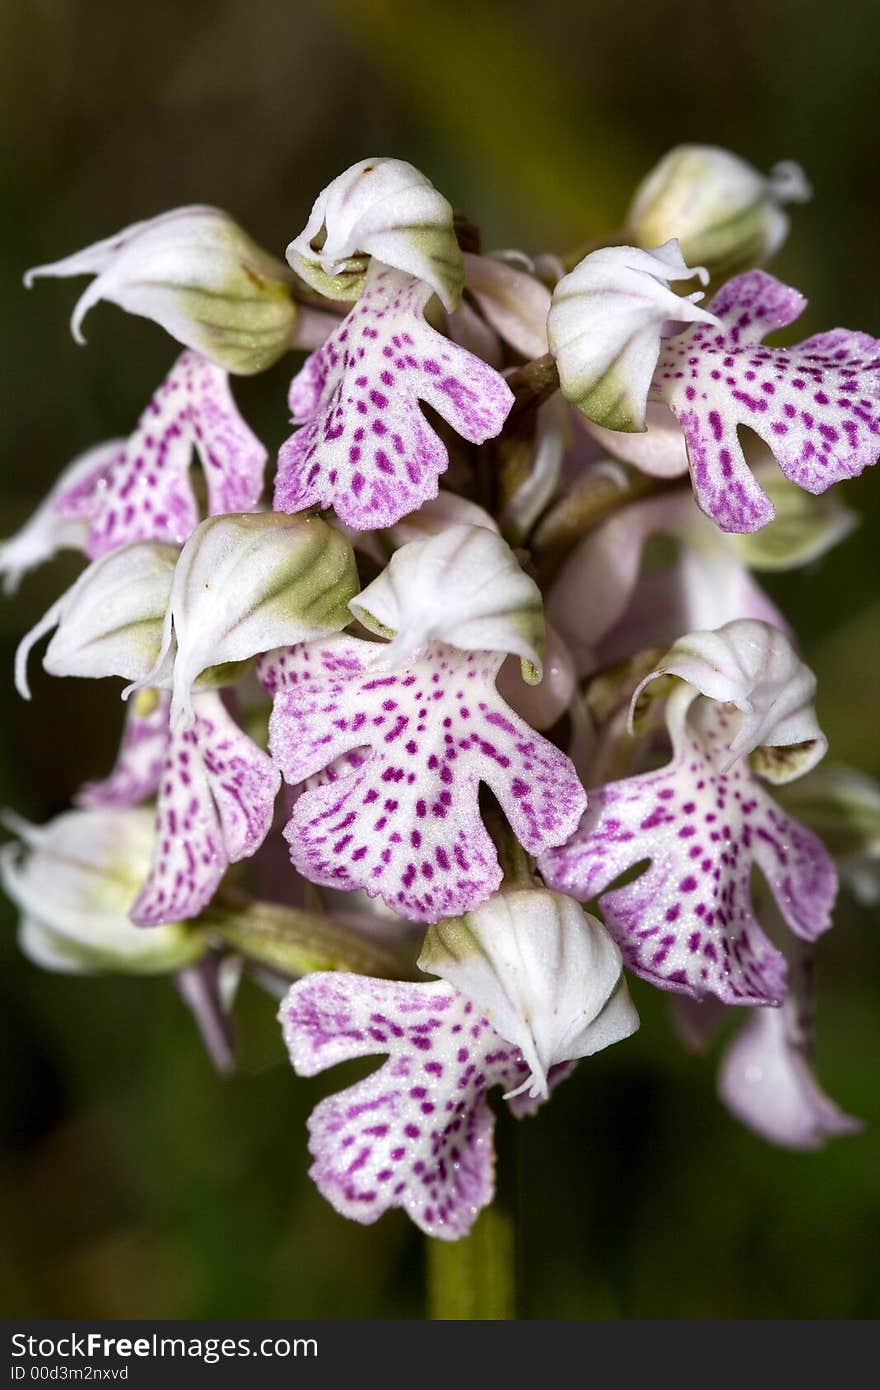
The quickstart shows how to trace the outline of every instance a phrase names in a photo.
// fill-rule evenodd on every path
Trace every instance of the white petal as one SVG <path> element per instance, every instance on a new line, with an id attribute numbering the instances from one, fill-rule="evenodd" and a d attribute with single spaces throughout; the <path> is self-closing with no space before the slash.
<path id="1" fill-rule="evenodd" d="M 500 651 L 516 654 L 540 680 L 544 635 L 541 595 L 537 585 L 521 569 L 508 545 L 496 534 L 482 526 L 453 525 L 426 540 L 410 542 L 395 553 L 385 571 L 349 604 L 353 613 L 370 630 L 397 639 L 382 651 L 384 661 L 397 660 L 402 651 L 414 655 L 432 641 L 442 641 L 467 651 Z"/>
<path id="2" fill-rule="evenodd" d="M 813 1073 L 805 1052 L 792 1035 L 789 1002 L 778 1009 L 756 1008 L 725 1051 L 719 1076 L 719 1093 L 725 1104 L 743 1123 L 767 1140 L 787 1148 L 809 1150 L 822 1148 L 826 1138 L 856 1132 L 862 1128 L 861 1122 L 845 1114 L 821 1089 Z"/>
<path id="3" fill-rule="evenodd" d="M 155 684 L 171 642 L 171 626 L 176 640 L 171 726 L 193 718 L 190 694 L 196 679 L 209 668 L 237 663 L 275 648 L 327 636 L 349 622 L 348 603 L 357 588 L 357 573 L 352 548 L 340 533 L 319 519 L 273 513 L 216 516 L 203 521 L 184 546 L 175 569 L 162 652 L 142 684 Z"/>
<path id="4" fill-rule="evenodd" d="M 625 223 L 636 244 L 648 246 L 676 237 L 686 258 L 706 265 L 714 274 L 732 275 L 741 269 L 762 263 L 778 249 L 788 230 L 788 217 L 780 210 L 783 203 L 808 201 L 811 189 L 798 165 L 788 162 L 777 165 L 767 178 L 744 160 L 721 147 L 682 145 L 669 152 L 638 187 Z"/>
<path id="5" fill-rule="evenodd" d="M 16 686 L 23 698 L 29 698 L 26 670 L 30 650 L 45 632 L 58 627 L 43 659 L 44 670 L 55 676 L 101 677 L 115 675 L 137 682 L 151 670 L 159 653 L 163 622 L 169 598 L 177 552 L 176 548 L 155 542 L 140 542 L 112 551 L 91 564 L 64 595 L 50 609 L 22 640 L 16 654 Z"/>
<path id="6" fill-rule="evenodd" d="M 0 853 L 0 874 L 4 889 L 21 910 L 20 945 L 28 956 L 44 968 L 74 971 L 117 969 L 129 971 L 175 970 L 201 956 L 206 946 L 201 934 L 172 924 L 148 932 L 133 926 L 127 915 L 149 866 L 154 833 L 153 812 L 142 808 L 124 808 L 111 811 L 70 810 L 42 827 L 26 827 L 12 819 L 12 827 L 26 834 L 26 844 L 7 844 Z"/>
<path id="7" fill-rule="evenodd" d="M 151 318 L 184 345 L 196 349 L 227 370 L 248 374 L 269 366 L 290 346 L 296 315 L 288 267 L 260 247 L 223 210 L 197 205 L 177 209 L 134 225 L 67 258 L 28 271 L 25 284 L 31 285 L 35 277 L 96 275 L 75 306 L 71 328 L 76 341 L 83 342 L 82 323 L 91 306 L 107 299 L 129 312 Z"/>
<path id="8" fill-rule="evenodd" d="M 688 268 L 674 240 L 647 252 L 625 246 L 607 247 L 587 255 L 554 289 L 548 320 L 548 340 L 557 363 L 563 395 L 595 423 L 617 430 L 644 431 L 647 397 L 660 349 L 661 337 L 690 321 L 715 322 L 713 316 L 692 301 L 703 296 L 680 297 L 669 288 L 670 282 L 704 275 L 702 268 Z"/>
<path id="9" fill-rule="evenodd" d="M 633 698 L 633 709 L 644 687 L 659 675 L 676 675 L 713 701 L 732 704 L 743 714 L 729 748 L 729 766 L 752 753 L 759 759 L 754 768 L 769 780 L 783 783 L 810 770 L 824 755 L 828 743 L 818 724 L 813 704 L 817 681 L 812 671 L 800 660 L 785 633 L 767 623 L 754 620 L 736 620 L 715 631 L 694 632 L 680 639 L 639 686 Z M 791 749 L 791 753 L 776 753 L 772 750 Z"/>
<path id="10" fill-rule="evenodd" d="M 452 207 L 423 174 L 405 161 L 378 157 L 360 161 L 333 180 L 318 196 L 305 228 L 287 247 L 288 262 L 307 283 L 332 298 L 356 299 L 363 285 L 369 256 L 429 284 L 450 312 L 460 299 L 464 275 L 462 260 L 453 225 Z"/>
<path id="11" fill-rule="evenodd" d="M 523 357 L 537 358 L 548 352 L 547 321 L 551 298 L 550 292 L 541 280 L 495 257 L 464 254 L 466 287 L 493 329 Z"/>
<path id="12" fill-rule="evenodd" d="M 547 1073 L 556 1065 L 590 1055 L 634 1033 L 639 1019 L 626 991 L 620 952 L 600 922 L 565 895 L 529 888 L 501 890 L 464 918 L 447 919 L 429 929 L 419 963 L 421 969 L 445 978 L 481 1010 L 501 1037 L 519 1047 L 530 1072 L 529 1085 L 532 1096 L 547 1094 Z"/>

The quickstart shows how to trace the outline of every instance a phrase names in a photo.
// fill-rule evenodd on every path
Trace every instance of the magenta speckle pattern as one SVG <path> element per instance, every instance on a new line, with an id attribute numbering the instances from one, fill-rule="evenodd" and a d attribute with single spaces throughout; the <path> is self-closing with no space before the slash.
<path id="1" fill-rule="evenodd" d="M 590 808 L 569 844 L 545 854 L 539 864 L 547 884 L 587 902 L 601 893 L 600 904 L 606 924 L 620 946 L 627 967 L 654 984 L 699 999 L 711 993 L 727 1005 L 780 1003 L 785 994 L 786 962 L 764 934 L 753 912 L 750 883 L 753 866 L 759 867 L 789 928 L 798 936 L 810 941 L 828 928 L 837 886 L 834 864 L 816 836 L 783 813 L 742 760 L 725 773 L 720 771 L 731 736 L 731 718 L 724 707 L 708 706 L 699 728 L 689 721 L 674 762 L 658 771 L 609 784 L 590 793 Z M 635 880 L 610 892 L 604 891 L 620 876 L 647 859 L 651 865 Z"/>
<path id="2" fill-rule="evenodd" d="M 518 1049 L 501 1040 L 472 1004 L 445 983 L 401 983 L 345 974 L 321 973 L 306 977 L 291 989 L 279 1013 L 292 1063 L 299 1073 L 308 1076 L 355 1057 L 389 1054 L 387 1062 L 367 1078 L 320 1103 L 309 1119 L 312 1176 L 322 1194 L 343 1215 L 368 1225 L 390 1208 L 401 1206 L 426 1234 L 446 1240 L 465 1236 L 479 1212 L 494 1196 L 493 1115 L 484 1098 L 493 1085 L 515 1090 L 529 1075 Z"/>
<path id="3" fill-rule="evenodd" d="M 251 856 L 259 848 L 271 827 L 274 804 L 281 780 L 269 757 L 239 729 L 215 692 L 195 697 L 196 719 L 192 726 L 172 732 L 159 782 L 155 842 L 150 875 L 131 912 L 133 922 L 146 926 L 196 917 L 211 899 L 229 863 Z"/>
<path id="4" fill-rule="evenodd" d="M 154 795 L 157 790 L 169 743 L 170 694 L 163 691 L 158 694 L 156 706 L 148 715 L 138 714 L 137 698 L 130 699 L 122 740 L 114 767 L 106 778 L 86 783 L 75 797 L 78 805 L 90 807 L 133 806 Z"/>
<path id="5" fill-rule="evenodd" d="M 261 663 L 261 678 L 274 698 L 269 747 L 288 784 L 298 784 L 330 767 L 331 776 L 300 794 L 285 832 L 295 867 L 314 883 L 381 896 L 397 913 L 425 923 L 473 909 L 500 885 L 502 875 L 495 848 L 481 821 L 478 800 L 480 782 L 491 788 L 521 843 L 532 855 L 563 842 L 574 830 L 587 802 L 570 760 L 508 709 L 493 685 L 504 654 L 464 652 L 435 642 L 411 666 L 389 672 L 375 666 L 383 645 L 342 636 L 273 653 Z"/>
<path id="6" fill-rule="evenodd" d="M 205 473 L 210 515 L 253 510 L 261 497 L 266 450 L 242 419 L 233 400 L 226 372 L 191 350 L 180 356 L 144 411 L 137 428 L 102 474 L 79 481 L 59 496 L 56 505 L 60 514 L 90 522 L 86 553 L 93 559 L 119 546 L 143 539 L 183 544 L 200 520 L 188 472 L 195 449 Z"/>
<path id="7" fill-rule="evenodd" d="M 438 478 L 448 465 L 447 449 L 421 411 L 420 401 L 432 407 L 462 438 L 478 444 L 499 433 L 513 402 L 513 394 L 498 372 L 427 325 L 422 313 L 432 292 L 427 284 L 374 263 L 361 299 L 322 347 L 310 357 L 291 385 L 289 402 L 294 424 L 302 426 L 280 449 L 274 501 L 275 510 L 293 513 L 311 506 L 334 507 L 340 519 L 358 531 L 390 526 L 438 494 Z"/>
<path id="8" fill-rule="evenodd" d="M 858 475 L 880 455 L 880 342 L 863 333 L 841 329 L 824 332 L 787 349 L 763 346 L 765 334 L 794 322 L 806 303 L 800 294 L 762 271 L 751 271 L 730 281 L 708 306 L 722 322 L 721 330 L 703 322 L 664 343 L 652 385 L 652 398 L 665 402 L 678 418 L 685 437 L 695 494 L 701 508 L 725 531 L 752 533 L 774 517 L 774 508 L 747 465 L 736 431 L 746 425 L 767 444 L 788 479 L 815 495 L 837 481 Z"/>

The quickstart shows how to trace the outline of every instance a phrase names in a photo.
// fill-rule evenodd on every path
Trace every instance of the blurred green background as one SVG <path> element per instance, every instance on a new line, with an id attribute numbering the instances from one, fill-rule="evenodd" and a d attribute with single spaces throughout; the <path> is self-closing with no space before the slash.
<path id="1" fill-rule="evenodd" d="M 127 432 L 176 350 L 154 327 L 102 307 L 88 320 L 89 348 L 77 350 L 65 328 L 77 287 L 49 283 L 26 295 L 20 273 L 141 218 L 193 200 L 224 205 L 266 246 L 282 251 L 325 182 L 358 157 L 389 153 L 411 160 L 484 229 L 484 245 L 564 249 L 617 226 L 635 183 L 667 148 L 683 140 L 722 143 L 765 167 L 784 157 L 802 162 L 816 189 L 773 269 L 809 294 L 803 335 L 840 323 L 880 334 L 876 161 L 878 5 L 807 0 L 747 0 L 678 12 L 655 0 L 620 7 L 575 0 L 384 3 L 380 0 L 199 0 L 134 7 L 107 0 L 5 0 L 0 21 L 4 111 L 0 131 L 6 209 L 0 232 L 0 309 L 5 458 L 0 486 L 3 535 L 18 526 L 70 456 L 96 440 Z M 269 1002 L 246 991 L 242 1016 L 243 1072 L 230 1082 L 215 1079 L 169 982 L 49 977 L 16 956 L 11 909 L 2 904 L 3 1131 L 0 1299 L 5 1316 L 423 1317 L 420 1237 L 399 1212 L 364 1230 L 335 1217 L 306 1179 L 305 1115 L 338 1078 L 297 1081 L 284 1061 Z M 880 1103 L 878 1095 L 880 940 L 875 916 L 845 901 L 819 957 L 819 1074 L 838 1103 L 869 1121 L 866 1133 L 811 1156 L 772 1151 L 736 1125 L 714 1100 L 714 1060 L 687 1058 L 672 1038 L 665 999 L 635 982 L 643 1026 L 637 1038 L 578 1069 L 539 1118 L 522 1126 L 527 1266 L 524 1315 L 555 1318 L 865 1318 L 880 1312 Z M 880 584 L 877 562 L 880 474 L 850 484 L 845 495 L 865 518 L 858 532 L 812 570 L 767 585 L 792 618 L 820 680 L 820 713 L 835 757 L 880 775 L 876 717 L 880 670 Z M 114 691 L 37 679 L 29 707 L 13 694 L 10 663 L 17 639 L 77 572 L 69 556 L 33 576 L 2 610 L 2 801 L 39 820 L 60 810 L 79 781 L 110 764 L 121 718 Z M 285 436 L 285 365 L 236 389 L 245 413 L 272 448 Z"/>

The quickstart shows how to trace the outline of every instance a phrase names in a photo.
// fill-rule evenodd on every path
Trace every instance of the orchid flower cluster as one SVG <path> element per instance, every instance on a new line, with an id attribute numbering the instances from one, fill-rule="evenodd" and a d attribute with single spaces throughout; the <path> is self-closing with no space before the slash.
<path id="1" fill-rule="evenodd" d="M 339 1212 L 364 1224 L 399 1206 L 431 1237 L 459 1239 L 494 1195 L 493 1088 L 516 1118 L 535 1112 L 579 1061 L 631 1036 L 639 1024 L 626 979 L 633 974 L 675 997 L 680 1036 L 701 1046 L 724 1018 L 742 1020 L 721 1061 L 720 1094 L 732 1111 L 766 1139 L 804 1149 L 859 1127 L 822 1092 L 812 1069 L 811 952 L 832 921 L 839 872 L 862 897 L 880 894 L 880 789 L 850 769 L 816 769 L 827 747 L 814 710 L 815 680 L 755 572 L 809 564 L 848 534 L 855 517 L 828 488 L 874 464 L 880 452 L 880 341 L 838 328 L 781 348 L 763 340 L 801 315 L 804 298 L 760 268 L 788 230 L 783 205 L 809 194 L 799 169 L 783 164 L 768 179 L 721 149 L 674 150 L 637 190 L 623 233 L 579 258 L 481 252 L 478 230 L 411 164 L 379 157 L 355 163 L 322 191 L 283 263 L 216 208 L 185 207 L 136 225 L 27 277 L 91 276 L 73 314 L 73 336 L 100 299 L 156 321 L 184 347 L 129 436 L 97 445 L 68 465 L 34 516 L 0 551 L 7 591 L 62 547 L 82 551 L 85 568 L 19 645 L 15 682 L 27 699 L 29 656 L 47 634 L 46 673 L 124 682 L 125 722 L 115 767 L 77 792 L 74 808 L 39 827 L 12 816 L 1 863 L 5 888 L 20 910 L 20 947 L 36 964 L 55 971 L 166 972 L 176 980 L 219 1067 L 231 1066 L 235 991 L 243 971 L 281 1000 L 279 1022 L 294 1071 L 308 1076 L 355 1057 L 385 1058 L 366 1078 L 320 1102 L 309 1123 L 314 1182 Z M 293 427 L 266 491 L 267 451 L 240 414 L 229 382 L 305 350 L 288 393 Z"/>

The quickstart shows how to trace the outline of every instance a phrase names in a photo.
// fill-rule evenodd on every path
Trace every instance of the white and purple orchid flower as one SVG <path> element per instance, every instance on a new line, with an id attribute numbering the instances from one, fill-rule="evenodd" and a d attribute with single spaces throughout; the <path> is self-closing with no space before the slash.
<path id="1" fill-rule="evenodd" d="M 770 887 L 789 930 L 809 941 L 828 928 L 838 882 L 833 862 L 817 837 L 784 813 L 765 789 L 764 781 L 785 782 L 816 765 L 826 746 L 811 706 L 815 681 L 781 632 L 757 621 L 737 621 L 716 633 L 697 633 L 679 641 L 639 690 L 659 675 L 676 678 L 666 701 L 666 720 L 673 756 L 668 765 L 591 790 L 588 810 L 575 835 L 562 847 L 548 851 L 538 862 L 547 883 L 586 902 L 598 897 L 606 924 L 620 945 L 629 969 L 665 988 L 699 997 L 710 994 L 729 1004 L 775 1004 L 785 997 L 786 961 L 763 932 L 752 908 L 751 876 L 757 866 Z M 650 866 L 623 887 L 612 886 L 626 873 L 647 860 Z"/>
<path id="2" fill-rule="evenodd" d="M 293 1066 L 307 1076 L 353 1057 L 388 1054 L 388 1061 L 364 1080 L 319 1104 L 309 1121 L 315 1183 L 340 1212 L 367 1224 L 391 1207 L 400 1205 L 427 1234 L 450 1240 L 464 1235 L 493 1195 L 492 1116 L 485 1095 L 498 1085 L 515 1116 L 528 1115 L 571 1070 L 571 1064 L 631 1035 L 639 1021 L 626 989 L 619 952 L 601 924 L 564 896 L 526 887 L 496 894 L 469 915 L 429 929 L 420 968 L 442 978 L 433 983 L 398 983 L 340 974 L 313 975 L 292 987 L 279 1015 Z"/>
<path id="3" fill-rule="evenodd" d="M 73 331 L 101 298 L 162 325 L 185 348 L 130 435 L 76 457 L 27 524 L 0 548 L 5 589 L 62 547 L 81 550 L 87 567 L 19 644 L 15 682 L 28 698 L 28 655 L 48 633 L 44 672 L 126 682 L 125 728 L 113 770 L 79 789 L 76 809 L 39 828 L 13 820 L 21 841 L 0 855 L 3 884 L 20 909 L 22 950 L 46 969 L 173 972 L 219 1067 L 231 1066 L 230 1013 L 242 968 L 274 992 L 293 1069 L 308 1076 L 354 1057 L 385 1057 L 373 1073 L 317 1105 L 309 1124 L 316 1185 L 340 1213 L 366 1224 L 396 1206 L 441 1241 L 464 1237 L 494 1193 L 492 1088 L 516 1116 L 534 1112 L 572 1068 L 638 1028 L 625 970 L 675 995 L 705 1023 L 734 1005 L 746 1020 L 722 1062 L 721 1097 L 758 1134 L 803 1149 L 856 1126 L 822 1094 L 810 1068 L 796 943 L 814 943 L 830 925 L 839 868 L 876 888 L 877 794 L 855 774 L 813 771 L 827 747 L 813 709 L 816 680 L 797 654 L 790 625 L 751 573 L 815 563 L 852 528 L 853 514 L 824 490 L 874 463 L 880 453 L 880 342 L 839 328 L 782 349 L 763 340 L 801 314 L 803 297 L 755 267 L 777 249 L 788 224 L 780 206 L 808 193 L 796 166 L 779 166 L 768 179 L 723 150 L 680 148 L 638 190 L 626 226 L 633 245 L 603 245 L 566 271 L 557 257 L 477 253 L 478 237 L 423 174 L 404 161 L 376 157 L 353 164 L 321 192 L 282 264 L 215 208 L 189 207 L 136 225 L 30 276 L 93 275 L 74 312 Z M 294 431 L 280 449 L 271 500 L 265 492 L 266 449 L 236 409 L 228 373 L 250 374 L 306 347 L 288 391 Z M 270 905 L 253 896 L 264 857 L 285 837 L 290 863 Z M 718 287 L 708 305 L 693 281 Z M 656 537 L 675 547 L 656 563 Z"/>
<path id="4" fill-rule="evenodd" d="M 569 759 L 515 715 L 496 692 L 495 679 L 507 653 L 517 653 L 531 678 L 540 678 L 543 631 L 539 593 L 499 536 L 484 528 L 458 524 L 428 540 L 411 542 L 397 551 L 387 570 L 351 603 L 363 625 L 393 640 L 376 643 L 345 635 L 266 656 L 261 665 L 261 679 L 274 698 L 269 747 L 287 782 L 295 785 L 331 769 L 335 774 L 300 794 L 286 832 L 295 866 L 313 882 L 379 896 L 400 915 L 427 922 L 470 910 L 501 885 L 501 871 L 495 847 L 482 822 L 478 798 L 480 783 L 491 789 L 520 842 L 532 855 L 564 842 L 579 820 L 586 798 Z M 350 754 L 362 755 L 343 768 L 337 761 Z"/>
<path id="5" fill-rule="evenodd" d="M 672 292 L 668 282 L 701 273 L 686 266 L 674 241 L 648 252 L 618 246 L 591 254 L 556 286 L 548 322 L 551 348 L 556 357 L 563 394 L 597 425 L 619 431 L 644 431 L 649 401 L 667 408 L 676 417 L 684 439 L 695 495 L 700 506 L 723 531 L 754 532 L 774 518 L 774 507 L 747 464 L 738 433 L 745 426 L 767 445 L 787 479 L 816 495 L 842 479 L 856 476 L 880 456 L 880 342 L 866 334 L 842 329 L 817 334 L 788 349 L 764 346 L 766 334 L 791 324 L 805 308 L 804 296 L 757 269 L 730 280 L 705 308 Z"/>

